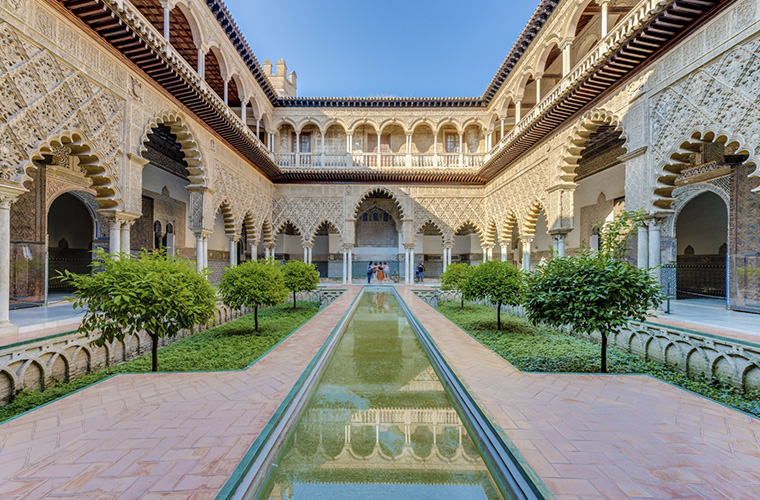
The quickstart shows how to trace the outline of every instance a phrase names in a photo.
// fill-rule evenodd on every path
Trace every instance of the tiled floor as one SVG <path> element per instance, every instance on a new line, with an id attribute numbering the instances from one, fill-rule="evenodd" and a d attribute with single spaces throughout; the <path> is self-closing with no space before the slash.
<path id="1" fill-rule="evenodd" d="M 522 373 L 474 340 L 406 289 L 401 292 L 414 313 L 424 325 L 454 369 L 505 432 L 559 500 L 626 499 L 658 499 L 757 500 L 760 496 L 760 421 L 649 377 L 628 376 L 538 374 Z"/>
<path id="2" fill-rule="evenodd" d="M 171 494 L 173 498 L 211 498 L 217 493 L 334 327 L 358 291 L 359 287 L 350 287 L 348 291 L 270 353 L 246 371 L 230 372 L 119 375 L 0 426 L 0 499 L 35 498 L 64 495 L 68 498 L 154 498 Z"/>

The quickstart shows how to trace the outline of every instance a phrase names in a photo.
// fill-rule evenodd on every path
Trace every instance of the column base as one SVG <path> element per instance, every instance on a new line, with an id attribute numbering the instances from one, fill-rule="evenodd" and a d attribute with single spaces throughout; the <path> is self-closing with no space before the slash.
<path id="1" fill-rule="evenodd" d="M 0 323 L 0 337 L 7 335 L 16 335 L 18 332 L 18 327 L 9 322 Z"/>

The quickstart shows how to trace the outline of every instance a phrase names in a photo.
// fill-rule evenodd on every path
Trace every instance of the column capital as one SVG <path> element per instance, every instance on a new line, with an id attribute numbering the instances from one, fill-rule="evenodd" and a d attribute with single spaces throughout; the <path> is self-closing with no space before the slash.
<path id="1" fill-rule="evenodd" d="M 22 185 L 14 183 L 5 183 L 4 181 L 0 181 L 0 208 L 9 209 L 11 204 L 13 204 L 21 195 L 27 191 Z"/>
<path id="2" fill-rule="evenodd" d="M 565 237 L 573 230 L 569 229 L 564 228 L 560 229 L 555 229 L 548 231 L 548 234 L 553 237 Z"/>
<path id="3" fill-rule="evenodd" d="M 575 38 L 574 36 L 572 37 L 566 37 L 560 42 L 559 47 L 560 50 L 563 50 L 569 47 L 573 42 Z"/>
<path id="4" fill-rule="evenodd" d="M 535 236 L 533 235 L 521 235 L 520 237 L 519 235 L 519 240 L 524 244 L 529 244 L 533 241 Z"/>
<path id="5" fill-rule="evenodd" d="M 199 238 L 204 238 L 210 236 L 213 232 L 213 231 L 206 229 L 194 229 L 191 231 L 195 234 L 196 238 L 201 237 Z"/>

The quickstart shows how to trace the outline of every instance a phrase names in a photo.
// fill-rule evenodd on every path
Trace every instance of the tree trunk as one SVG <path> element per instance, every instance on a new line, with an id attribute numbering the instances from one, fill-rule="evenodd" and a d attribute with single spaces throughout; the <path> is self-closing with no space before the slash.
<path id="1" fill-rule="evenodd" d="M 460 295 L 461 301 L 461 309 L 465 308 L 464 307 L 464 299 L 463 295 Z"/>
<path id="2" fill-rule="evenodd" d="M 257 305 L 255 306 L 254 307 L 254 311 L 255 327 L 255 331 L 258 332 L 259 332 L 258 312 L 258 305 Z"/>
<path id="3" fill-rule="evenodd" d="M 501 318 L 500 314 L 501 302 L 499 302 L 497 306 L 497 330 L 501 331 Z"/>
<path id="4" fill-rule="evenodd" d="M 607 370 L 607 335 L 604 331 L 601 334 L 601 372 L 606 374 Z"/>
<path id="5" fill-rule="evenodd" d="M 158 335 L 154 334 L 149 334 L 152 341 L 152 371 L 157 373 L 158 369 L 158 345 L 159 339 Z"/>
<path id="6" fill-rule="evenodd" d="M 296 293 L 297 292 L 293 291 L 293 295 L 294 311 L 296 308 Z"/>

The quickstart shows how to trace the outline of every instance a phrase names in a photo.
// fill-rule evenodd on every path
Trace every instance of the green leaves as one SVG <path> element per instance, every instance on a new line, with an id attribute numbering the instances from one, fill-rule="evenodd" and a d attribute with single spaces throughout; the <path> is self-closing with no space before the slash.
<path id="1" fill-rule="evenodd" d="M 316 290 L 319 283 L 319 275 L 314 265 L 297 260 L 290 260 L 281 267 L 287 289 L 293 292 L 298 292 Z"/>
<path id="2" fill-rule="evenodd" d="M 525 288 L 523 274 L 521 270 L 506 262 L 488 261 L 474 267 L 470 275 L 461 286 L 462 293 L 467 300 L 485 299 L 501 305 L 506 304 L 515 306 L 521 304 L 524 297 Z"/>
<path id="3" fill-rule="evenodd" d="M 448 265 L 445 271 L 440 275 L 441 287 L 442 290 L 449 290 L 462 291 L 462 287 L 474 270 L 475 268 L 465 263 L 453 263 Z"/>
<path id="4" fill-rule="evenodd" d="M 143 330 L 160 337 L 176 335 L 179 331 L 208 321 L 216 311 L 214 290 L 204 275 L 197 273 L 193 263 L 185 259 L 169 256 L 165 252 L 143 251 L 135 259 L 125 255 L 108 255 L 100 248 L 95 254 L 92 274 L 77 275 L 67 271 L 61 280 L 73 285 L 75 289 L 73 301 L 75 307 L 87 309 L 79 331 L 88 335 L 97 331 L 99 335 L 93 343 L 101 345 Z"/>
<path id="5" fill-rule="evenodd" d="M 272 259 L 255 261 L 247 261 L 235 267 L 226 269 L 223 275 L 219 290 L 226 305 L 233 308 L 267 306 L 272 306 L 284 302 L 287 297 L 287 291 L 283 274 L 276 262 Z"/>

